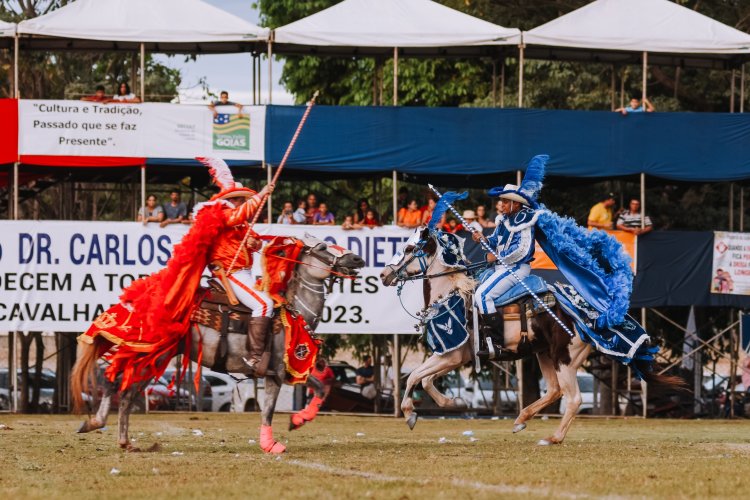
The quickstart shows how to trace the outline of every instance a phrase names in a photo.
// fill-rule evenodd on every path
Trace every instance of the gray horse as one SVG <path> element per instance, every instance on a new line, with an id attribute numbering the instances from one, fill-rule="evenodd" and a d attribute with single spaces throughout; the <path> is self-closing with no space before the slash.
<path id="1" fill-rule="evenodd" d="M 285 295 L 291 312 L 301 314 L 313 332 L 319 323 L 325 300 L 327 280 L 334 280 L 337 276 L 354 277 L 364 264 L 362 257 L 339 247 L 329 248 L 325 242 L 309 236 L 302 240 L 304 246 Z M 286 447 L 273 439 L 272 421 L 277 399 L 286 375 L 284 329 L 279 315 L 274 315 L 274 333 L 270 348 L 271 359 L 265 378 L 265 398 L 263 402 L 260 447 L 267 453 L 283 453 Z M 227 372 L 244 373 L 248 367 L 242 357 L 248 358 L 246 334 L 228 332 L 226 342 L 226 355 L 221 355 L 221 333 L 212 328 L 195 323 L 191 326 L 192 346 L 190 350 L 192 360 L 197 361 L 197 354 L 202 347 L 201 365 L 213 368 L 219 357 L 224 358 L 223 363 Z M 95 383 L 94 373 L 101 348 L 102 338 L 98 336 L 93 344 L 81 344 L 82 354 L 77 361 L 71 374 L 71 385 L 74 408 L 84 408 L 83 396 L 87 388 Z M 130 442 L 128 434 L 129 416 L 134 407 L 136 396 L 144 390 L 145 383 L 133 386 L 121 393 L 118 415 L 118 442 L 121 448 L 130 451 L 138 451 Z M 115 382 L 106 381 L 98 410 L 83 423 L 78 432 L 84 433 L 105 427 L 111 404 L 111 399 L 117 390 Z M 295 425 L 290 425 L 290 429 L 298 428 L 301 422 L 309 421 L 318 412 L 307 409 L 301 412 L 306 418 L 297 420 Z M 322 398 L 322 386 L 310 378 L 308 382 L 318 397 Z"/>

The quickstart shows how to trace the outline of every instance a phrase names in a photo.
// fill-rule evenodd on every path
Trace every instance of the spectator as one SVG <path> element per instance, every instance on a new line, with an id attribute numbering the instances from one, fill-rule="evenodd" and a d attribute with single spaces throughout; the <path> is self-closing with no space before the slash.
<path id="1" fill-rule="evenodd" d="M 476 210 L 477 222 L 484 228 L 495 228 L 495 223 L 487 218 L 486 207 L 483 205 L 478 205 Z"/>
<path id="2" fill-rule="evenodd" d="M 92 95 L 82 97 L 80 101 L 96 102 L 100 102 L 105 103 L 108 99 L 105 93 L 105 88 L 102 84 L 95 87 L 95 93 Z"/>
<path id="3" fill-rule="evenodd" d="M 363 226 L 354 222 L 354 216 L 350 215 L 346 215 L 344 221 L 341 226 L 342 229 L 347 230 L 361 229 L 362 227 Z"/>
<path id="4" fill-rule="evenodd" d="M 416 199 L 410 199 L 406 208 L 399 209 L 398 220 L 398 226 L 408 228 L 415 228 L 420 226 L 422 219 L 422 214 L 418 207 Z"/>
<path id="5" fill-rule="evenodd" d="M 277 220 L 277 224 L 296 224 L 294 215 L 295 213 L 291 202 L 285 202 L 282 211 Z"/>
<path id="6" fill-rule="evenodd" d="M 306 219 L 306 224 L 313 224 L 313 219 L 315 215 L 318 211 L 318 203 L 316 195 L 313 193 L 309 193 L 306 200 L 307 204 Z"/>
<path id="7" fill-rule="evenodd" d="M 378 218 L 378 214 L 372 207 L 367 199 L 361 198 L 357 203 L 357 208 L 354 214 L 353 220 L 355 224 L 362 224 L 366 214 L 368 210 L 372 210 L 375 214 L 376 218 Z"/>
<path id="8" fill-rule="evenodd" d="M 146 206 L 139 209 L 136 221 L 141 222 L 145 225 L 150 222 L 161 222 L 164 218 L 164 213 L 162 207 L 157 204 L 157 200 L 155 195 L 148 195 L 146 202 Z"/>
<path id="9" fill-rule="evenodd" d="M 592 207 L 588 216 L 587 224 L 589 229 L 596 228 L 607 230 L 611 230 L 613 222 L 613 214 L 612 210 L 615 204 L 615 197 L 613 193 L 608 193 L 601 201 Z"/>
<path id="10" fill-rule="evenodd" d="M 628 211 L 621 212 L 617 219 L 616 226 L 617 229 L 638 235 L 645 234 L 653 230 L 651 218 L 646 215 L 645 218 L 644 227 L 641 229 L 641 205 L 639 200 L 635 199 L 631 199 Z"/>
<path id="11" fill-rule="evenodd" d="M 318 207 L 318 210 L 313 217 L 313 225 L 334 225 L 335 221 L 334 214 L 328 211 L 326 203 L 321 202 Z"/>
<path id="12" fill-rule="evenodd" d="M 377 391 L 375 387 L 374 369 L 372 365 L 372 358 L 370 355 L 366 355 L 363 359 L 363 366 L 362 366 L 356 370 L 356 383 L 361 386 L 361 394 L 368 399 L 373 399 L 377 396 Z"/>
<path id="13" fill-rule="evenodd" d="M 132 92 L 127 82 L 122 82 L 118 85 L 116 94 L 111 98 L 103 102 L 112 103 L 139 103 L 142 101 Z"/>
<path id="14" fill-rule="evenodd" d="M 227 91 L 221 91 L 219 100 L 212 101 L 209 105 L 209 108 L 212 112 L 215 119 L 219 114 L 215 106 L 233 106 L 237 107 L 239 116 L 242 116 L 243 105 L 229 100 L 229 96 Z"/>
<path id="15" fill-rule="evenodd" d="M 409 193 L 407 188 L 404 186 L 399 189 L 397 197 L 397 206 L 399 210 L 408 206 L 409 202 Z"/>
<path id="16" fill-rule="evenodd" d="M 373 209 L 369 209 L 366 213 L 364 219 L 361 224 L 362 226 L 372 228 L 380 226 L 381 224 L 377 217 L 377 213 Z"/>
<path id="17" fill-rule="evenodd" d="M 456 219 L 452 218 L 445 222 L 442 227 L 443 231 L 450 233 L 455 233 L 464 229 L 463 225 L 459 223 Z"/>
<path id="18" fill-rule="evenodd" d="M 462 215 L 463 219 L 466 221 L 467 225 L 466 230 L 470 227 L 474 229 L 477 232 L 482 233 L 483 229 L 482 225 L 477 221 L 477 216 L 473 210 L 465 210 Z"/>
<path id="19" fill-rule="evenodd" d="M 172 190 L 170 193 L 170 202 L 163 204 L 164 219 L 159 226 L 163 227 L 172 224 L 182 223 L 187 216 L 187 208 L 185 203 L 181 202 L 181 193 L 177 190 Z"/>
<path id="20" fill-rule="evenodd" d="M 328 366 L 326 359 L 322 357 L 319 357 L 310 373 L 310 375 L 319 381 L 323 385 L 324 400 L 328 396 L 335 381 L 335 375 L 330 366 Z M 312 386 L 309 389 L 309 395 L 313 395 L 314 392 Z"/>
<path id="21" fill-rule="evenodd" d="M 307 224 L 306 209 L 306 201 L 300 198 L 297 202 L 297 208 L 293 214 L 293 218 L 296 224 Z"/>
<path id="22" fill-rule="evenodd" d="M 421 225 L 426 226 L 432 217 L 433 212 L 436 205 L 436 201 L 433 196 L 427 199 L 427 204 L 425 209 L 422 213 Z"/>
<path id="23" fill-rule="evenodd" d="M 501 202 L 502 201 L 498 200 L 495 205 L 495 209 L 494 213 L 491 218 L 492 222 L 492 227 L 496 227 L 498 223 L 498 219 L 502 213 L 501 208 Z"/>
<path id="24" fill-rule="evenodd" d="M 650 112 L 656 111 L 650 100 L 644 98 L 642 104 L 637 97 L 632 97 L 629 105 L 625 107 L 617 108 L 615 111 L 625 115 L 629 113 Z"/>

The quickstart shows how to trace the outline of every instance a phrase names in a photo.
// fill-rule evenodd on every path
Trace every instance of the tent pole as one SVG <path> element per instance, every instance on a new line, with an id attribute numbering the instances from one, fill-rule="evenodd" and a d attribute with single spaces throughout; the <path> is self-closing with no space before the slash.
<path id="1" fill-rule="evenodd" d="M 615 68 L 614 63 L 611 67 L 611 111 L 614 111 L 616 108 L 615 104 L 616 98 L 616 83 Z"/>
<path id="2" fill-rule="evenodd" d="M 397 201 L 398 196 L 397 175 L 397 171 L 394 169 L 392 172 L 392 198 L 393 220 L 393 225 L 396 225 L 398 221 L 398 199 Z"/>
<path id="3" fill-rule="evenodd" d="M 255 54 L 251 54 L 252 76 L 252 104 L 255 105 L 257 104 L 256 85 L 256 58 Z"/>
<path id="4" fill-rule="evenodd" d="M 19 162 L 15 162 L 13 168 L 13 203 L 12 207 L 13 213 L 13 220 L 19 220 Z"/>
<path id="5" fill-rule="evenodd" d="M 732 182 L 730 183 L 729 200 L 729 232 L 734 231 L 734 215 L 733 211 L 734 201 L 734 183 Z"/>
<path id="6" fill-rule="evenodd" d="M 518 94 L 518 107 L 521 108 L 523 107 L 523 85 L 524 63 L 524 46 L 519 44 L 519 71 Z"/>
<path id="7" fill-rule="evenodd" d="M 729 112 L 734 114 L 735 104 L 735 88 L 736 70 L 732 69 L 731 73 L 730 88 L 730 107 Z"/>
<path id="8" fill-rule="evenodd" d="M 517 170 L 516 173 L 516 178 L 517 176 L 516 182 L 517 186 L 520 186 L 522 182 L 522 172 L 521 170 Z"/>
<path id="9" fill-rule="evenodd" d="M 272 74 L 272 59 L 273 61 L 272 52 L 272 42 L 269 38 L 268 45 L 268 105 L 272 105 L 272 89 L 273 85 Z"/>
<path id="10" fill-rule="evenodd" d="M 642 172 L 640 175 L 640 188 L 641 216 L 641 229 L 645 229 L 645 207 L 646 203 L 645 180 L 645 173 Z"/>
<path id="11" fill-rule="evenodd" d="M 394 351 L 391 365 L 393 369 L 393 390 L 394 412 L 394 417 L 400 417 L 400 409 L 399 405 L 400 397 L 400 358 L 401 352 L 398 332 L 393 334 Z"/>
<path id="12" fill-rule="evenodd" d="M 261 54 L 259 54 L 257 60 L 257 64 L 258 72 L 257 70 L 258 82 L 258 86 L 257 90 L 258 94 L 258 98 L 257 100 L 259 105 L 263 104 L 262 103 L 261 99 L 262 91 L 262 73 Z"/>
<path id="13" fill-rule="evenodd" d="M 497 108 L 497 66 L 496 61 L 492 60 L 492 106 Z"/>
<path id="14" fill-rule="evenodd" d="M 146 167 L 145 162 L 141 167 L 141 187 L 140 191 L 141 197 L 141 207 L 147 207 L 146 206 Z M 144 209 L 144 218 L 145 216 L 145 208 Z"/>
<path id="15" fill-rule="evenodd" d="M 505 57 L 503 56 L 501 63 L 501 73 L 500 80 L 501 78 L 500 91 L 500 107 L 504 109 L 505 97 Z"/>
<path id="16" fill-rule="evenodd" d="M 625 73 L 623 70 L 623 72 L 620 79 L 620 102 L 619 107 L 624 107 L 624 102 L 625 96 L 624 98 L 625 86 Z"/>
<path id="17" fill-rule="evenodd" d="M 741 66 L 740 87 L 740 97 L 739 112 L 744 113 L 745 89 L 745 66 L 744 62 Z"/>
<path id="18" fill-rule="evenodd" d="M 648 53 L 644 50 L 642 61 L 642 101 L 647 100 L 647 83 L 648 61 Z M 645 102 L 641 102 L 643 103 L 641 105 L 645 107 Z"/>
<path id="19" fill-rule="evenodd" d="M 20 98 L 19 71 L 19 37 L 16 33 L 14 40 L 14 69 L 13 94 L 14 98 L 18 99 Z"/>
<path id="20" fill-rule="evenodd" d="M 140 47 L 140 94 L 141 102 L 145 102 L 145 44 L 141 42 Z"/>
<path id="21" fill-rule="evenodd" d="M 393 105 L 396 106 L 398 105 L 398 47 L 394 47 L 393 58 L 393 74 L 394 72 L 393 81 Z"/>
<path id="22" fill-rule="evenodd" d="M 740 186 L 740 201 L 739 224 L 739 230 L 740 232 L 744 232 L 744 186 Z"/>

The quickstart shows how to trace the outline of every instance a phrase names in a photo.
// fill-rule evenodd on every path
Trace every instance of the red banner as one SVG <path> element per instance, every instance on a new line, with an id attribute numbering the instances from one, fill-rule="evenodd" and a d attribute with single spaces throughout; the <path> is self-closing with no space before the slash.
<path id="1" fill-rule="evenodd" d="M 3 130 L 0 134 L 0 164 L 15 163 L 18 159 L 18 101 L 15 99 L 0 99 L 0 130 Z"/>

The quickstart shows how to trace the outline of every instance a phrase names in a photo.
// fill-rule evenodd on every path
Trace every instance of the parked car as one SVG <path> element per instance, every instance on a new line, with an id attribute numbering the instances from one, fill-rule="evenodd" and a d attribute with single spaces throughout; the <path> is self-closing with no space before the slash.
<path id="1" fill-rule="evenodd" d="M 203 368 L 203 376 L 211 386 L 212 392 L 212 406 L 211 411 L 220 412 L 227 412 L 232 411 L 237 412 L 252 411 L 256 410 L 255 389 L 254 391 L 255 380 L 245 378 L 244 375 L 238 374 L 234 377 L 229 374 L 216 372 Z"/>
<path id="2" fill-rule="evenodd" d="M 492 410 L 494 406 L 493 380 L 490 372 L 484 371 L 473 381 L 471 404 L 472 408 L 480 410 Z M 499 409 L 501 413 L 516 413 L 518 409 L 517 386 L 517 378 L 514 376 L 510 378 L 511 388 L 503 388 L 499 390 L 500 400 L 500 407 Z"/>
<path id="3" fill-rule="evenodd" d="M 203 369 L 201 372 L 201 378 L 198 395 L 196 393 L 193 380 L 189 375 L 189 371 L 185 373 L 184 377 L 178 385 L 177 377 L 178 370 L 169 367 L 162 376 L 163 381 L 165 381 L 167 387 L 172 386 L 174 392 L 179 384 L 179 398 L 176 391 L 171 396 L 175 398 L 175 408 L 180 410 L 197 409 L 201 411 L 212 411 L 213 405 L 213 392 L 212 387 L 208 380 L 203 376 Z"/>
<path id="4" fill-rule="evenodd" d="M 374 412 L 374 401 L 365 397 L 361 394 L 361 386 L 356 383 L 356 369 L 347 363 L 338 361 L 333 361 L 328 364 L 334 373 L 335 379 L 332 389 L 321 409 L 325 411 L 358 412 Z M 380 393 L 380 407 L 384 412 L 389 408 L 393 409 L 393 399 L 391 393 Z"/>
<path id="5" fill-rule="evenodd" d="M 56 373 L 48 369 L 43 369 L 41 375 L 39 398 L 38 402 L 40 411 L 47 413 L 52 411 L 54 394 L 56 383 Z M 11 393 L 12 389 L 10 381 L 8 376 L 10 371 L 6 368 L 0 369 L 0 410 L 10 410 L 12 398 Z M 29 370 L 29 398 L 31 399 L 33 392 L 33 382 L 36 372 L 35 370 Z M 17 388 L 21 386 L 21 370 L 17 371 Z"/>

